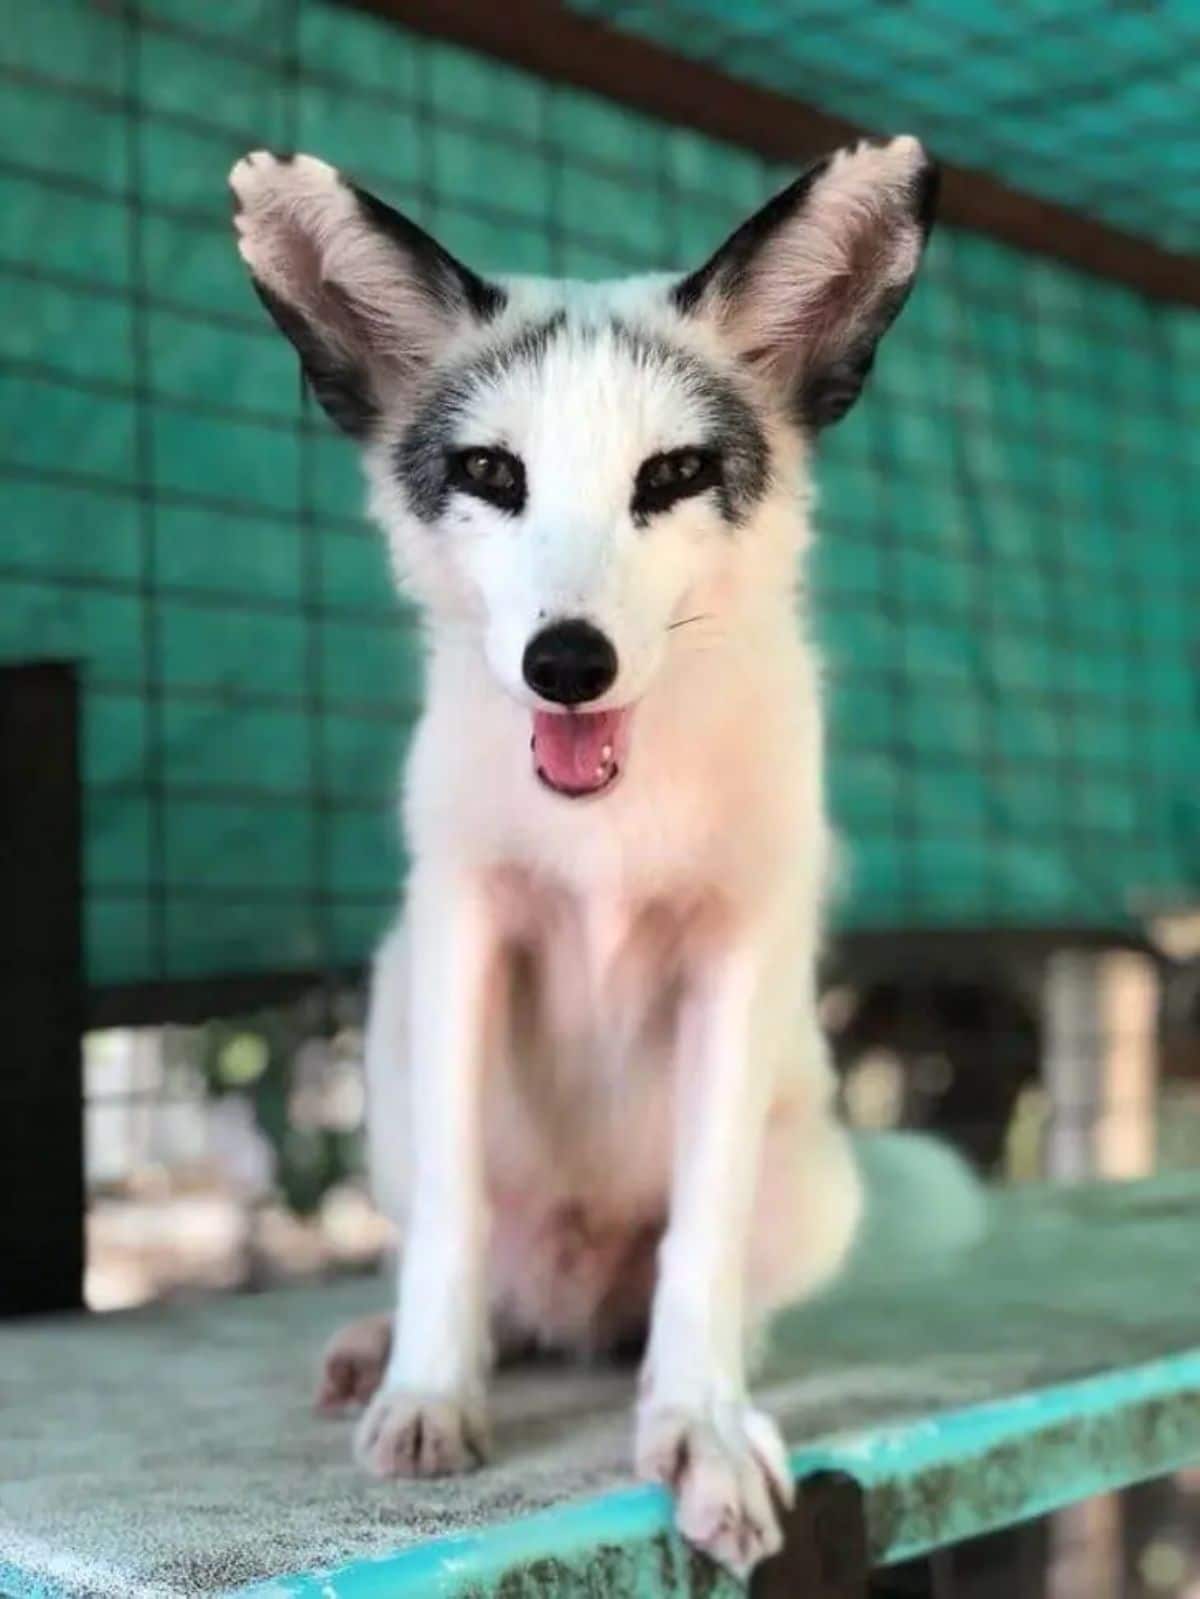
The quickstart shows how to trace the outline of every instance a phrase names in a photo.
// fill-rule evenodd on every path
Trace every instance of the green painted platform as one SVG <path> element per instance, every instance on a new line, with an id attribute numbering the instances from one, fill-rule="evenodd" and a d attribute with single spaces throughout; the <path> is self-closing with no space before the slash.
<path id="1" fill-rule="evenodd" d="M 307 1405 L 316 1350 L 340 1319 L 382 1302 L 378 1283 L 358 1282 L 121 1316 L 11 1324 L 0 1332 L 0 1593 L 26 1599 L 160 1599 L 239 1594 L 280 1599 L 448 1599 L 452 1596 L 687 1595 L 697 1571 L 671 1534 L 666 1495 L 633 1483 L 626 1470 L 631 1373 L 544 1367 L 509 1373 L 496 1387 L 497 1463 L 467 1482 L 383 1486 L 364 1482 L 348 1464 L 349 1424 L 317 1420 Z M 882 1237 L 839 1290 L 784 1325 L 759 1390 L 789 1432 L 797 1475 L 835 1467 L 864 1484 L 873 1552 L 880 1564 L 1200 1460 L 1200 1173 L 1116 1188 L 1016 1192 L 995 1200 L 986 1236 L 950 1267 L 882 1285 Z M 734 1594 L 734 1583 L 703 1583 L 706 1594 Z"/>

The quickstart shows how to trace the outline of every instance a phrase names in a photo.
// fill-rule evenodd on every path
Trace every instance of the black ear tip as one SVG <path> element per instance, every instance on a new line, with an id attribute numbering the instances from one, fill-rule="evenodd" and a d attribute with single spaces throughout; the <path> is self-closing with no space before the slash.
<path id="1" fill-rule="evenodd" d="M 926 162 L 916 175 L 915 194 L 915 212 L 923 233 L 927 237 L 933 225 L 936 214 L 941 182 L 941 169 L 937 162 L 928 157 Z"/>
<path id="2" fill-rule="evenodd" d="M 243 165 L 255 170 L 261 164 L 291 165 L 296 159 L 299 152 L 289 149 L 279 149 L 272 147 L 259 146 L 247 152 L 236 165 L 235 169 Z"/>
<path id="3" fill-rule="evenodd" d="M 813 431 L 819 431 L 840 421 L 856 403 L 875 361 L 875 344 L 869 342 L 840 361 L 832 363 L 811 377 L 796 397 L 796 415 L 799 422 Z"/>

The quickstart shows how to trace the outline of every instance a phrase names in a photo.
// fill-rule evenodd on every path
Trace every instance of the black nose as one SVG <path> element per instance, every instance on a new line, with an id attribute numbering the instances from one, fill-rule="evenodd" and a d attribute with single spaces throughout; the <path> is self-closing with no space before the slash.
<path id="1" fill-rule="evenodd" d="M 535 635 L 526 647 L 523 659 L 523 673 L 526 683 L 546 700 L 565 705 L 577 705 L 597 699 L 611 687 L 617 676 L 618 662 L 614 647 L 605 635 L 586 621 L 573 619 L 554 624 Z"/>

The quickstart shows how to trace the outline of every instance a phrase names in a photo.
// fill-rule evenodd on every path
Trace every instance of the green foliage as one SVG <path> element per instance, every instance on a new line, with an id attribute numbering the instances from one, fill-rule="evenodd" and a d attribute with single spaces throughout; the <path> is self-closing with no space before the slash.
<path id="1" fill-rule="evenodd" d="M 361 1128 L 313 1124 L 311 1113 L 302 1120 L 296 1115 L 297 1062 L 302 1050 L 323 1039 L 333 1046 L 346 1030 L 337 1013 L 353 1003 L 345 1000 L 331 1005 L 319 998 L 234 1019 L 214 1021 L 194 1031 L 196 1055 L 211 1096 L 240 1093 L 251 1102 L 257 1126 L 270 1146 L 275 1161 L 275 1186 L 288 1208 L 303 1216 L 315 1211 L 328 1190 L 347 1178 L 361 1176 L 364 1159 Z"/>

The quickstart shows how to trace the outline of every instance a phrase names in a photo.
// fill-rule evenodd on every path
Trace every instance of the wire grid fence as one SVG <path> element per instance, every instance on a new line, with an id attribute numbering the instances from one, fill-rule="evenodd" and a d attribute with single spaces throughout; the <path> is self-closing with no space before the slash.
<path id="1" fill-rule="evenodd" d="M 256 308 L 231 247 L 223 180 L 230 161 L 253 145 L 312 148 L 379 189 L 481 267 L 597 276 L 694 261 L 788 175 L 757 157 L 318 0 L 265 0 L 201 13 L 178 2 L 105 7 L 55 0 L 15 19 L 3 42 L 6 220 L 1 267 L 14 313 L 5 322 L 3 649 L 8 658 L 60 655 L 84 660 L 88 953 L 92 983 L 359 965 L 394 901 L 398 872 L 392 815 L 396 760 L 419 693 L 416 631 L 389 595 L 380 543 L 358 516 L 361 492 L 352 453 L 299 398 L 290 353 Z M 1200 474 L 1190 432 L 1200 404 L 1200 318 L 970 235 L 944 229 L 859 411 L 822 446 L 817 609 L 832 676 L 834 801 L 853 865 L 841 920 L 861 927 L 1129 926 L 1145 906 L 1190 895 L 1200 874 L 1200 752 L 1194 675 L 1200 558 L 1190 527 Z"/>
<path id="2" fill-rule="evenodd" d="M 354 453 L 299 395 L 292 355 L 254 302 L 233 248 L 223 176 L 248 147 L 307 148 L 348 169 L 483 269 L 599 276 L 694 263 L 791 173 L 757 156 L 321 0 L 243 0 L 224 8 L 50 0 L 9 17 L 0 46 L 0 177 L 6 192 L 0 263 L 10 313 L 0 328 L 0 477 L 7 507 L 0 561 L 0 658 L 76 658 L 83 668 L 87 958 L 91 986 L 359 968 L 395 904 L 401 869 L 393 815 L 397 761 L 420 694 L 414 619 L 391 597 L 380 540 L 362 519 Z M 830 672 L 832 798 L 850 861 L 838 922 L 859 929 L 1128 933 L 1159 905 L 1194 902 L 1200 877 L 1200 730 L 1196 681 L 1200 551 L 1190 526 L 1200 484 L 1200 316 L 944 227 L 858 409 L 822 442 L 814 602 Z M 221 1034 L 176 1035 L 117 1070 L 100 1052 L 90 1070 L 93 1149 L 137 1147 L 141 1167 L 181 1162 L 211 1099 L 241 1094 L 275 1145 L 271 1179 L 307 1209 L 356 1168 L 355 1130 L 337 1085 L 357 1024 L 333 989 L 324 1003 Z M 952 1130 L 984 1166 L 1003 1162 L 1043 1048 L 1037 1004 L 1028 987 L 914 984 L 864 989 L 832 1030 L 866 1119 L 895 1115 Z M 891 59 L 873 39 L 909 7 L 878 5 L 821 25 L 879 86 Z M 1143 1112 L 1142 1104 L 1098 1100 L 1052 1107 L 1058 1131 Z M 917 125 L 938 150 L 960 155 L 945 102 Z M 222 1144 L 247 1193 L 256 1154 L 231 1124 Z M 1163 56 L 1152 82 L 1184 93 L 1193 67 L 1182 53 L 1173 79 Z M 917 89 L 894 104 L 893 129 L 921 110 Z M 671 42 L 708 51 L 713 36 L 681 29 Z M 963 1090 L 983 1060 L 992 1097 Z M 251 1073 L 243 1039 L 267 1041 Z"/>
<path id="3" fill-rule="evenodd" d="M 801 97 L 861 126 L 902 125 L 928 142 L 946 161 L 993 174 L 1015 189 L 1080 210 L 1183 253 L 1200 250 L 1200 158 L 1193 131 L 1200 94 L 1200 17 L 1192 6 L 1123 0 L 977 0 L 965 7 L 934 0 L 889 0 L 858 6 L 819 2 L 804 6 L 801 25 L 785 0 L 755 0 L 734 6 L 726 0 L 569 0 L 573 10 L 666 45 L 684 56 L 717 65 L 724 73 Z"/>

